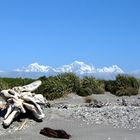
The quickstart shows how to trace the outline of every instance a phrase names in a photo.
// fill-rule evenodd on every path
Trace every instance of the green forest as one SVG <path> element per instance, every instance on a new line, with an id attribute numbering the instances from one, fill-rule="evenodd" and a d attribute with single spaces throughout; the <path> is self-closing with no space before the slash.
<path id="1" fill-rule="evenodd" d="M 140 90 L 140 79 L 137 79 L 133 77 L 125 75 L 118 75 L 116 78 L 116 80 L 99 80 L 93 77 L 86 77 L 80 78 L 73 73 L 64 73 L 56 76 L 52 76 L 48 77 L 43 76 L 37 79 L 21 78 L 0 78 L 0 90 L 7 89 L 11 88 L 15 86 L 20 86 L 28 84 L 36 80 L 40 80 L 42 81 L 42 85 L 34 92 L 37 94 L 43 94 L 46 98 L 47 100 L 51 100 L 59 98 L 64 96 L 68 94 L 74 93 L 80 96 L 88 96 L 94 94 L 105 94 L 106 90 L 107 91 L 117 96 L 128 96 L 135 95 L 139 94 Z"/>

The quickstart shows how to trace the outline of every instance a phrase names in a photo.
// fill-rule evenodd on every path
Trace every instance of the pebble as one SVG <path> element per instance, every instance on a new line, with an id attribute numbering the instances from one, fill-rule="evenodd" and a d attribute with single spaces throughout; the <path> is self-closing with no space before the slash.
<path id="1" fill-rule="evenodd" d="M 88 124 L 98 124 L 98 125 L 102 124 L 107 125 L 111 125 L 115 128 L 119 128 L 136 129 L 140 129 L 140 109 L 139 105 L 138 107 L 130 106 L 110 105 L 108 106 L 104 106 L 100 108 L 90 107 L 85 106 L 81 106 L 71 107 L 69 106 L 67 110 L 63 109 L 60 109 L 62 113 L 69 114 L 71 118 L 72 117 L 79 119 L 81 119 Z"/>

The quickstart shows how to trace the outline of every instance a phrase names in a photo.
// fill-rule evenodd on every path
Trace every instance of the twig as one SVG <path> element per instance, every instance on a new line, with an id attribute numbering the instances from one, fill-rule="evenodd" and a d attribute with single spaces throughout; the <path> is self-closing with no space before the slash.
<path id="1" fill-rule="evenodd" d="M 27 123 L 27 119 L 25 120 L 24 121 L 18 129 L 18 131 L 22 130 L 26 123 Z"/>

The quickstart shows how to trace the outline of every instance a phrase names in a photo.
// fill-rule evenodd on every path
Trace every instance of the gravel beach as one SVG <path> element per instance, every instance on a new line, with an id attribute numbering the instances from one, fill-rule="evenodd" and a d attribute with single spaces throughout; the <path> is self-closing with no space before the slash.
<path id="1" fill-rule="evenodd" d="M 30 139 L 39 140 L 37 139 L 44 140 L 46 139 L 51 140 L 56 138 L 49 138 L 39 134 L 40 130 L 45 127 L 49 127 L 55 129 L 63 129 L 68 133 L 72 135 L 71 140 L 140 140 L 140 109 L 139 96 L 125 97 L 116 97 L 108 93 L 107 93 L 103 95 L 93 95 L 93 98 L 103 103 L 105 105 L 101 107 L 94 107 L 92 103 L 90 104 L 84 104 L 84 98 L 80 97 L 76 95 L 72 94 L 62 99 L 57 100 L 50 102 L 52 108 L 45 108 L 44 111 L 46 115 L 45 119 L 41 122 L 37 122 L 31 119 L 24 118 L 20 120 L 22 122 L 17 121 L 13 122 L 9 128 L 5 129 L 0 124 L 0 139 L 9 140 L 28 140 Z M 27 121 L 25 127 L 19 131 L 18 129 L 24 121 L 26 119 Z M 0 120 L 2 123 L 2 116 Z M 125 99 L 125 105 L 123 103 Z"/>

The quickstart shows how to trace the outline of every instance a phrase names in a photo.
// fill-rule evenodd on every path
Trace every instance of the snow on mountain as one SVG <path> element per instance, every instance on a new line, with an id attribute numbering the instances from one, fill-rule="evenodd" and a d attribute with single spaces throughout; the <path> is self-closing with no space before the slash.
<path id="1" fill-rule="evenodd" d="M 121 68 L 116 65 L 112 65 L 114 66 L 100 68 L 97 69 L 97 72 L 110 73 L 124 73 L 124 72 Z"/>
<path id="2" fill-rule="evenodd" d="M 59 68 L 56 69 L 56 71 L 60 73 L 63 72 L 73 72 L 77 74 L 92 73 L 96 71 L 96 69 L 91 65 L 85 64 L 84 62 L 74 61 L 72 64 L 68 65 L 64 65 Z"/>
<path id="3" fill-rule="evenodd" d="M 30 64 L 30 65 L 26 67 L 22 67 L 21 69 L 17 69 L 14 71 L 21 72 L 46 72 L 44 73 L 49 72 L 54 72 L 55 71 L 52 67 L 48 66 L 40 65 L 37 63 L 32 63 L 34 64 Z"/>
<path id="4" fill-rule="evenodd" d="M 38 63 L 34 63 L 22 68 L 14 70 L 15 71 L 4 72 L 0 72 L 0 77 L 15 77 L 32 78 L 38 78 L 45 75 L 46 76 L 52 76 L 56 75 L 60 73 L 68 72 L 72 72 L 81 77 L 86 76 L 93 76 L 97 78 L 98 79 L 107 79 L 105 80 L 111 79 L 115 79 L 116 77 L 116 75 L 124 73 L 122 69 L 116 65 L 111 66 L 109 67 L 97 68 L 90 64 L 87 64 L 83 62 L 78 61 L 74 61 L 74 62 L 68 65 L 64 65 L 60 67 L 56 68 L 54 68 L 50 66 L 39 65 Z"/>
<path id="5" fill-rule="evenodd" d="M 15 71 L 19 72 L 23 72 L 30 73 L 34 72 L 41 73 L 45 73 L 45 75 L 54 75 L 58 73 L 71 72 L 72 72 L 80 76 L 85 76 L 85 75 L 89 76 L 93 75 L 93 76 L 101 78 L 101 77 L 105 77 L 106 80 L 106 78 L 108 79 L 112 79 L 113 76 L 114 78 L 117 74 L 122 73 L 124 73 L 123 70 L 116 65 L 110 66 L 111 67 L 96 68 L 92 65 L 84 63 L 85 62 L 75 61 L 74 62 L 68 65 L 64 65 L 58 68 L 53 68 L 49 66 L 39 65 L 38 63 L 30 64 L 29 66 L 21 68 L 22 69 L 18 69 Z"/>

